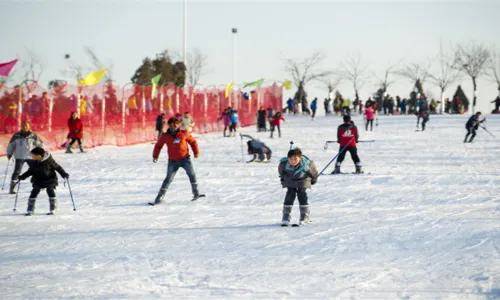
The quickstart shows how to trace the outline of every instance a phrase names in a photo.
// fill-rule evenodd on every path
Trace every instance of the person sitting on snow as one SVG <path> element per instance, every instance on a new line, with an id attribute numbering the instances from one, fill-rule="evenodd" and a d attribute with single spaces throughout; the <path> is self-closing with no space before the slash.
<path id="1" fill-rule="evenodd" d="M 247 162 L 267 162 L 271 159 L 272 153 L 271 149 L 262 142 L 258 140 L 251 138 L 252 139 L 247 142 L 248 150 L 248 154 L 250 155 L 254 155 L 253 159 Z"/>

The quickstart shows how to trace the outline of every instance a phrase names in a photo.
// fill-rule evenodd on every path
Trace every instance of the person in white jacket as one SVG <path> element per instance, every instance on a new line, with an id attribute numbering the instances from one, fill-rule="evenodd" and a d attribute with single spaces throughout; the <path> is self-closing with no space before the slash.
<path id="1" fill-rule="evenodd" d="M 192 132 L 195 123 L 189 113 L 190 112 L 185 112 L 181 119 L 181 125 L 180 129 L 183 130 L 190 132 Z"/>

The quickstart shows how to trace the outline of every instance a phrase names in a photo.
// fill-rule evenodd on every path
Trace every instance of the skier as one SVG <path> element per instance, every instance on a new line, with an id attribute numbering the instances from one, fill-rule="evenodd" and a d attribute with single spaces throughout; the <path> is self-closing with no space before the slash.
<path id="1" fill-rule="evenodd" d="M 226 108 L 221 115 L 221 117 L 217 120 L 223 120 L 224 128 L 223 133 L 223 137 L 227 137 L 231 136 L 226 135 L 226 130 L 229 129 L 230 125 L 230 108 Z"/>
<path id="2" fill-rule="evenodd" d="M 7 147 L 7 157 L 9 161 L 14 155 L 15 161 L 15 165 L 14 170 L 12 174 L 9 192 L 11 194 L 15 194 L 14 188 L 18 181 L 19 175 L 25 162 L 31 158 L 30 151 L 36 147 L 43 147 L 43 144 L 41 140 L 36 134 L 31 131 L 31 125 L 29 121 L 24 121 L 21 125 L 21 130 L 13 135 Z"/>
<path id="3" fill-rule="evenodd" d="M 479 118 L 481 116 L 481 112 L 477 112 L 476 114 L 470 117 L 465 126 L 467 130 L 467 133 L 464 140 L 464 144 L 465 142 L 466 144 L 468 136 L 471 135 L 471 136 L 468 142 L 470 143 L 471 143 L 476 135 L 476 131 L 479 127 L 480 123 L 482 123 L 487 120 L 486 119 L 486 118 L 480 121 Z"/>
<path id="4" fill-rule="evenodd" d="M 270 138 L 273 138 L 273 133 L 276 127 L 278 130 L 278 134 L 280 139 L 281 137 L 281 133 L 280 128 L 281 120 L 285 121 L 285 120 L 282 115 L 281 112 L 276 112 L 276 114 L 272 117 L 271 124 L 272 124 Z"/>
<path id="5" fill-rule="evenodd" d="M 370 131 L 373 131 L 373 122 L 375 113 L 374 110 L 372 106 L 369 106 L 369 107 L 365 109 L 364 114 L 366 120 L 365 125 L 365 130 L 368 131 L 368 125 L 370 125 Z"/>
<path id="6" fill-rule="evenodd" d="M 317 108 L 317 100 L 319 99 L 315 98 L 314 99 L 311 103 L 310 106 L 310 108 L 312 112 L 312 120 L 316 119 L 315 118 L 315 116 Z"/>
<path id="7" fill-rule="evenodd" d="M 360 160 L 357 154 L 357 150 L 356 143 L 358 142 L 359 136 L 357 128 L 353 123 L 349 115 L 344 115 L 343 119 L 344 123 L 339 126 L 337 132 L 337 142 L 339 143 L 340 149 L 339 151 L 346 147 L 346 149 L 338 155 L 338 156 L 334 171 L 330 174 L 337 174 L 341 173 L 340 168 L 341 164 L 343 161 L 347 152 L 351 153 L 351 157 L 355 164 L 355 173 L 358 174 L 362 173 Z"/>
<path id="8" fill-rule="evenodd" d="M 159 140 L 161 135 L 162 133 L 163 135 L 163 128 L 165 123 L 164 116 L 165 118 L 165 113 L 162 113 L 157 116 L 156 121 L 155 128 L 158 133 L 158 137 L 157 140 Z"/>
<path id="9" fill-rule="evenodd" d="M 55 190 L 58 184 L 58 179 L 55 170 L 59 173 L 62 178 L 67 179 L 69 178 L 69 174 L 55 161 L 49 152 L 46 152 L 42 147 L 35 147 L 31 152 L 32 160 L 27 161 L 29 168 L 26 172 L 19 176 L 19 180 L 24 180 L 31 176 L 33 176 L 31 180 L 33 189 L 32 190 L 29 197 L 26 216 L 34 215 L 35 209 L 35 205 L 36 199 L 41 190 L 45 188 L 49 199 L 50 210 L 48 215 L 53 215 L 57 210 L 58 205 Z"/>
<path id="10" fill-rule="evenodd" d="M 181 123 L 180 129 L 183 130 L 188 131 L 190 134 L 193 130 L 193 126 L 194 128 L 195 123 L 192 117 L 190 116 L 189 112 L 185 112 L 180 121 Z"/>
<path id="11" fill-rule="evenodd" d="M 164 145 L 167 145 L 168 153 L 168 161 L 167 174 L 162 184 L 154 203 L 148 203 L 151 205 L 156 205 L 164 202 L 164 197 L 170 184 L 173 180 L 179 168 L 183 168 L 186 172 L 190 180 L 193 196 L 193 201 L 205 195 L 199 193 L 196 177 L 189 154 L 188 143 L 192 150 L 195 158 L 199 158 L 199 151 L 197 142 L 188 131 L 180 130 L 179 127 L 180 121 L 174 117 L 168 120 L 168 128 L 165 134 L 161 136 L 159 141 L 155 145 L 153 153 L 153 161 L 155 164 L 158 160 L 160 152 Z"/>
<path id="12" fill-rule="evenodd" d="M 426 110 L 421 110 L 418 115 L 419 120 L 420 118 L 422 119 L 422 123 L 421 124 L 422 128 L 421 131 L 424 131 L 425 129 L 426 124 L 429 120 L 429 112 Z M 417 123 L 418 125 L 418 122 Z"/>
<path id="13" fill-rule="evenodd" d="M 307 194 L 306 190 L 316 183 L 319 175 L 314 162 L 305 156 L 303 156 L 301 151 L 298 147 L 289 151 L 287 157 L 281 158 L 278 170 L 281 182 L 283 188 L 287 188 L 287 191 L 284 202 L 283 207 L 282 226 L 288 226 L 291 220 L 291 214 L 293 205 L 296 197 L 299 199 L 300 218 L 299 223 L 301 225 L 306 224 L 311 222 L 309 217 L 310 213 Z"/>
<path id="14" fill-rule="evenodd" d="M 267 131 L 266 126 L 266 111 L 263 106 L 260 106 L 260 108 L 257 113 L 257 131 L 260 132 L 265 132 Z"/>
<path id="15" fill-rule="evenodd" d="M 82 121 L 79 119 L 76 112 L 72 112 L 70 119 L 68 121 L 68 126 L 69 130 L 68 137 L 72 139 L 71 140 L 66 146 L 66 153 L 72 153 L 71 148 L 73 144 L 77 141 L 81 152 L 84 153 L 84 152 L 81 139 L 82 139 L 83 125 Z"/>
<path id="16" fill-rule="evenodd" d="M 236 110 L 232 109 L 231 108 L 229 113 L 230 119 L 230 126 L 229 128 L 230 132 L 230 136 L 236 136 L 236 127 L 239 121 L 238 113 Z"/>
<path id="17" fill-rule="evenodd" d="M 254 139 L 251 136 L 245 135 L 251 139 L 247 142 L 248 150 L 248 154 L 254 156 L 252 160 L 248 161 L 248 163 L 253 162 L 267 162 L 271 159 L 272 153 L 271 149 L 261 141 Z"/>

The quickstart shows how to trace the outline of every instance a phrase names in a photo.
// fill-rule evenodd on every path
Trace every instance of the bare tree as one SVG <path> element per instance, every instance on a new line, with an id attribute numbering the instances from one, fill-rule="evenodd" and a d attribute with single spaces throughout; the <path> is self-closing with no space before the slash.
<path id="1" fill-rule="evenodd" d="M 356 100 L 359 100 L 359 90 L 369 81 L 370 77 L 368 70 L 368 66 L 362 63 L 361 55 L 359 53 L 354 57 L 349 57 L 346 62 L 342 66 L 338 73 L 341 78 L 347 80 L 352 83 L 355 93 Z"/>
<path id="2" fill-rule="evenodd" d="M 325 86 L 328 90 L 328 97 L 330 97 L 331 93 L 336 89 L 342 80 L 343 79 L 339 76 L 330 76 L 332 77 L 325 78 L 319 81 L 323 84 L 324 88 Z"/>
<path id="3" fill-rule="evenodd" d="M 192 53 L 188 53 L 187 58 L 187 71 L 186 78 L 187 82 L 191 87 L 195 88 L 199 83 L 200 79 L 206 72 L 206 68 L 208 64 L 207 61 L 207 56 L 200 51 L 197 47 Z"/>
<path id="4" fill-rule="evenodd" d="M 113 72 L 113 63 L 104 64 L 98 57 L 95 52 L 94 50 L 87 46 L 86 47 L 85 45 L 84 50 L 89 57 L 91 61 L 93 66 L 98 69 L 106 69 L 108 70 L 105 75 L 104 79 L 108 82 L 110 82 L 114 79 L 112 79 Z"/>
<path id="5" fill-rule="evenodd" d="M 40 59 L 31 49 L 25 48 L 26 52 L 25 58 L 20 58 L 20 64 L 23 71 L 23 81 L 33 81 L 38 82 L 46 67 L 44 63 Z"/>
<path id="6" fill-rule="evenodd" d="M 65 54 L 65 58 L 68 64 L 68 68 L 61 71 L 61 75 L 68 77 L 73 77 L 77 80 L 83 80 L 85 75 L 87 74 L 89 69 L 88 68 L 74 62 L 71 58 L 69 54 Z"/>
<path id="7" fill-rule="evenodd" d="M 440 51 L 436 59 L 438 63 L 439 69 L 429 74 L 429 78 L 434 85 L 440 88 L 441 95 L 440 96 L 441 99 L 440 112 L 442 115 L 444 112 L 445 96 L 445 92 L 448 87 L 459 78 L 461 72 L 454 67 L 454 59 L 445 53 L 441 41 L 440 46 Z"/>
<path id="8" fill-rule="evenodd" d="M 497 84 L 497 86 L 499 93 L 499 97 L 500 95 L 500 51 L 498 51 L 494 48 L 493 48 L 490 53 L 490 58 L 488 62 L 487 71 L 487 75 L 489 79 L 493 82 Z"/>
<path id="9" fill-rule="evenodd" d="M 418 79 L 423 86 L 424 81 L 425 82 L 429 75 L 430 63 L 430 61 L 427 61 L 423 63 L 410 63 L 401 68 L 395 72 L 398 75 L 411 81 L 415 83 Z"/>
<path id="10" fill-rule="evenodd" d="M 385 94 L 390 86 L 396 82 L 395 78 L 391 80 L 389 78 L 396 74 L 397 70 L 398 63 L 391 65 L 391 64 L 385 69 L 384 76 L 381 78 L 377 76 L 377 80 L 378 80 L 377 86 L 381 88 L 382 89 L 384 94 Z"/>
<path id="11" fill-rule="evenodd" d="M 284 71 L 288 73 L 292 78 L 293 82 L 297 88 L 297 91 L 294 98 L 300 103 L 304 103 L 306 99 L 305 87 L 308 82 L 315 81 L 319 81 L 323 79 L 329 75 L 333 73 L 329 71 L 323 71 L 317 70 L 318 66 L 324 61 L 325 57 L 321 52 L 315 52 L 308 58 L 298 61 L 292 59 L 286 58 Z"/>
<path id="12" fill-rule="evenodd" d="M 476 103 L 477 98 L 476 94 L 477 86 L 477 80 L 478 76 L 482 75 L 485 70 L 488 60 L 490 57 L 490 53 L 482 44 L 480 45 L 474 43 L 470 43 L 467 45 L 457 45 L 455 49 L 454 66 L 456 69 L 462 71 L 470 76 L 472 80 L 473 86 L 473 97 L 472 114 L 474 114 Z"/>

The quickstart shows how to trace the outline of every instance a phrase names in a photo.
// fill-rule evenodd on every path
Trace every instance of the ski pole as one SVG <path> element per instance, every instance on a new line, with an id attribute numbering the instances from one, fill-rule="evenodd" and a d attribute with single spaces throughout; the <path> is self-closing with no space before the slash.
<path id="1" fill-rule="evenodd" d="M 243 146 L 243 137 L 241 133 L 240 132 L 241 143 L 241 147 L 242 163 L 244 163 L 244 159 Z"/>
<path id="2" fill-rule="evenodd" d="M 290 142 L 290 149 L 291 151 L 294 143 L 292 139 Z"/>
<path id="3" fill-rule="evenodd" d="M 16 212 L 16 209 L 18 198 L 20 187 L 20 180 L 18 180 L 17 185 L 18 185 L 16 194 L 14 206 L 13 211 Z"/>
<path id="4" fill-rule="evenodd" d="M 2 186 L 2 190 L 4 190 L 4 187 L 6 180 L 8 172 L 9 165 L 10 163 L 10 159 L 8 159 L 8 162 L 7 167 L 5 173 L 4 180 Z"/>
<path id="5" fill-rule="evenodd" d="M 67 183 L 68 183 L 68 187 L 69 191 L 73 206 L 74 209 L 72 210 L 76 211 L 75 203 L 73 197 L 69 181 L 69 179 L 66 179 Z"/>
<path id="6" fill-rule="evenodd" d="M 495 137 L 492 133 L 488 131 L 485 127 L 481 126 L 479 126 L 483 129 L 493 137 Z"/>
<path id="7" fill-rule="evenodd" d="M 322 174 L 335 159 L 348 147 L 351 141 L 355 139 L 355 137 L 354 137 L 338 152 L 332 159 L 324 168 L 319 174 L 318 176 L 322 175 Z"/>

